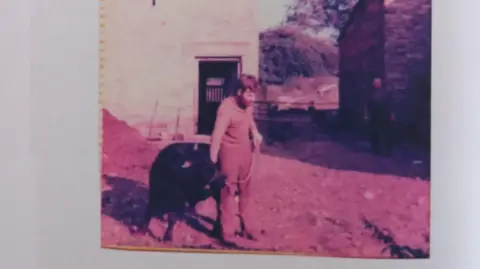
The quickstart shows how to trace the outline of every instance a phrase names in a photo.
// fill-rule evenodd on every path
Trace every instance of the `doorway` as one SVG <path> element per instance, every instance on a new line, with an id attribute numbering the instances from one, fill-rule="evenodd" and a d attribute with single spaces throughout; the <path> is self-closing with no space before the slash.
<path id="1" fill-rule="evenodd" d="M 362 72 L 346 72 L 340 74 L 340 113 L 342 125 L 346 128 L 352 131 L 356 131 L 363 128 L 365 108 L 366 102 L 369 95 L 371 82 L 374 76 L 373 74 Z"/>
<path id="2" fill-rule="evenodd" d="M 198 98 L 198 126 L 197 133 L 203 135 L 211 135 L 214 127 L 217 111 L 219 106 L 223 99 L 233 94 L 234 84 L 239 73 L 240 65 L 240 60 L 233 59 L 225 60 L 208 60 L 200 60 L 198 66 L 199 77 Z"/>

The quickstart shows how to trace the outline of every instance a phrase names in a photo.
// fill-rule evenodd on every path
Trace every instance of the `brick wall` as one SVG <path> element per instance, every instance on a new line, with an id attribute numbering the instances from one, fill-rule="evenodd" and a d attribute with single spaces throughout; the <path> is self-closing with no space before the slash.
<path id="1" fill-rule="evenodd" d="M 213 0 L 157 0 L 156 6 L 152 6 L 151 1 L 113 0 L 103 0 L 103 27 L 101 31 L 102 49 L 101 104 L 114 115 L 140 130 L 143 134 L 147 134 L 151 119 L 156 127 L 166 128 L 169 133 L 174 131 L 177 119 L 180 113 L 180 132 L 185 133 L 192 133 L 196 131 L 198 74 L 196 57 L 221 56 L 242 56 L 242 71 L 258 75 L 258 38 L 257 15 L 258 9 L 256 0 L 231 1 Z M 156 105 L 156 114 L 152 119 Z"/>
<path id="2" fill-rule="evenodd" d="M 424 142 L 428 142 L 430 135 L 430 92 L 431 22 L 431 0 L 394 0 L 385 2 L 385 56 L 386 84 L 389 90 L 393 91 L 396 97 L 396 109 L 398 113 L 399 124 L 403 124 L 408 130 L 408 135 L 412 135 Z"/>
<path id="3" fill-rule="evenodd" d="M 347 27 L 340 38 L 339 42 L 341 57 L 340 67 L 343 72 L 383 73 L 384 68 L 383 63 L 383 0 L 361 0 L 355 8 L 351 18 L 348 22 Z"/>
<path id="4" fill-rule="evenodd" d="M 414 76 L 430 71 L 431 20 L 431 0 L 397 0 L 395 1 L 388 1 L 385 6 L 385 35 L 386 39 L 385 46 L 385 55 L 386 81 L 390 90 L 406 90 Z"/>
<path id="5" fill-rule="evenodd" d="M 344 30 L 339 41 L 341 57 L 340 71 L 341 101 L 342 110 L 347 110 L 356 120 L 360 120 L 362 104 L 366 88 L 370 86 L 371 79 L 375 74 L 383 77 L 385 87 L 394 94 L 398 121 L 400 125 L 415 132 L 424 139 L 429 138 L 430 110 L 430 90 L 431 0 L 360 0 L 358 5 L 352 13 L 351 20 Z"/>
<path id="6" fill-rule="evenodd" d="M 359 123 L 363 118 L 364 103 L 366 98 L 366 89 L 370 86 L 373 76 L 378 76 L 382 77 L 384 73 L 384 59 L 383 4 L 383 0 L 360 0 L 352 12 L 349 20 L 340 36 L 339 43 L 341 59 L 340 62 L 340 100 L 341 114 L 348 125 Z"/>

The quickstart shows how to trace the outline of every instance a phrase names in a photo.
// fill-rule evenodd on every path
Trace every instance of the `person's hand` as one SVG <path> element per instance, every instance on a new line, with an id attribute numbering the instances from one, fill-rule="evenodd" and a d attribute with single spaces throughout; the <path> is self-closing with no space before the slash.
<path id="1" fill-rule="evenodd" d="M 210 162 L 211 160 L 212 164 L 217 164 L 218 160 L 218 156 L 212 156 L 211 154 L 210 158 Z"/>
<path id="2" fill-rule="evenodd" d="M 253 139 L 254 145 L 255 147 L 259 147 L 263 141 L 263 137 L 260 133 L 256 133 L 253 135 Z"/>

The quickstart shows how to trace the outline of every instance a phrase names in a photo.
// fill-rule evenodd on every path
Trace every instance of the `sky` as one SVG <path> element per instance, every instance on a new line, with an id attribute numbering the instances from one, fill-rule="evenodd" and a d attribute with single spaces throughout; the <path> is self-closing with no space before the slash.
<path id="1" fill-rule="evenodd" d="M 287 8 L 286 6 L 292 3 L 294 0 L 259 0 L 260 8 L 260 26 L 262 30 L 270 27 L 277 26 L 284 19 Z"/>

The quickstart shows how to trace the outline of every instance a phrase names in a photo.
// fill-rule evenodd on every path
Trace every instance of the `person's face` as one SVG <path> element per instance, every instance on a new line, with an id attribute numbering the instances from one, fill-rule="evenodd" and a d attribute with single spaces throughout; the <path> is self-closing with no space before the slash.
<path id="1" fill-rule="evenodd" d="M 243 92 L 240 90 L 239 89 L 237 94 L 241 103 L 246 106 L 250 106 L 255 100 L 255 93 L 250 89 L 248 89 Z"/>
<path id="2" fill-rule="evenodd" d="M 373 84 L 372 82 L 374 88 L 379 89 L 382 87 L 382 83 L 380 79 L 374 79 L 373 82 Z"/>

